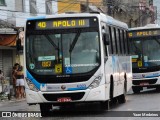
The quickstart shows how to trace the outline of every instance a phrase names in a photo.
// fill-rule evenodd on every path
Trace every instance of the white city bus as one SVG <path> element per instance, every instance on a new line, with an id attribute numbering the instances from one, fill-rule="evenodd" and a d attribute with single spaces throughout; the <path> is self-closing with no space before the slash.
<path id="1" fill-rule="evenodd" d="M 112 99 L 116 97 L 120 104 L 125 102 L 125 93 L 131 88 L 132 82 L 132 69 L 131 56 L 129 55 L 127 33 L 128 28 L 127 24 L 123 23 L 101 13 L 76 13 L 72 14 L 62 14 L 50 16 L 33 18 L 28 19 L 26 23 L 25 40 L 25 47 L 24 51 L 25 57 L 25 63 L 26 91 L 27 103 L 31 105 L 34 104 L 40 104 L 41 114 L 46 115 L 53 105 L 59 105 L 59 106 L 71 104 L 92 102 L 100 102 L 103 109 L 108 109 L 108 104 Z"/>
<path id="2" fill-rule="evenodd" d="M 134 93 L 138 93 L 142 90 L 146 88 L 155 88 L 160 89 L 160 47 L 160 26 L 159 26 L 156 24 L 149 24 L 143 27 L 131 28 L 129 30 L 128 36 L 129 34 L 130 50 L 132 55 L 133 79 L 132 88 Z"/>

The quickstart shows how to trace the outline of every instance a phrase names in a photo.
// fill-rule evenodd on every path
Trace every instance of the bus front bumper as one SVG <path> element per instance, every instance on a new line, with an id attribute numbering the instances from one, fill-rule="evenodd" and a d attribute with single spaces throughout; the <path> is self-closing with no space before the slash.
<path id="1" fill-rule="evenodd" d="M 137 79 L 133 79 L 132 82 L 132 87 L 142 88 L 145 87 L 151 88 L 155 88 L 160 86 L 160 77 L 153 77 L 155 78 L 151 78 Z"/>
<path id="2" fill-rule="evenodd" d="M 69 102 L 87 102 L 100 101 L 104 101 L 110 99 L 105 95 L 109 95 L 109 88 L 106 87 L 106 85 L 102 85 L 93 89 L 80 90 L 70 91 L 51 92 L 40 92 L 42 91 L 37 92 L 27 89 L 26 90 L 26 95 L 27 103 L 30 104 L 48 103 L 58 103 L 57 99 L 58 100 L 60 98 L 71 98 L 72 101 Z"/>

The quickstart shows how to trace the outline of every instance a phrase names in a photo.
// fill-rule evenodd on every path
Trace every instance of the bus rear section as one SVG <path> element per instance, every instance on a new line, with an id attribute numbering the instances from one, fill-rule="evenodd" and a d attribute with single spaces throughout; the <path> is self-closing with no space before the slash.
<path id="1" fill-rule="evenodd" d="M 130 56 L 125 56 L 120 58 L 119 60 L 118 56 L 109 56 L 105 48 L 104 47 L 105 44 L 107 48 L 107 42 L 104 42 L 104 38 L 107 39 L 106 34 L 102 33 L 101 19 L 106 22 L 107 17 L 105 15 L 97 14 L 73 14 L 67 15 L 59 15 L 46 18 L 33 19 L 29 19 L 26 24 L 25 51 L 25 60 L 26 68 L 25 66 L 26 86 L 26 96 L 28 104 L 40 104 L 41 113 L 46 114 L 52 107 L 52 105 L 60 105 L 58 106 L 69 105 L 78 103 L 97 102 L 101 102 L 102 108 L 108 109 L 108 104 L 111 97 L 113 98 L 117 97 L 121 102 L 125 102 L 125 94 L 129 88 L 128 83 L 132 81 L 129 76 L 131 76 L 131 71 Z M 125 32 L 127 29 L 127 25 L 123 23 L 124 27 Z M 117 63 L 119 62 L 120 60 L 123 65 Z M 119 25 L 116 20 L 115 24 Z M 115 68 L 116 64 L 120 65 Z M 124 91 L 124 86 L 127 87 Z M 109 16 L 108 19 L 112 19 Z M 121 77 L 119 76 L 121 72 Z M 111 86 L 109 85 L 113 82 Z M 118 86 L 113 86 L 116 84 Z M 114 64 L 114 69 L 113 66 L 113 62 Z M 118 69 L 121 68 L 121 71 Z M 117 71 L 119 72 L 117 75 Z M 124 58 L 125 60 L 121 59 Z"/>
<path id="2" fill-rule="evenodd" d="M 155 88 L 159 90 L 160 88 L 160 28 L 158 25 L 154 25 L 146 25 L 145 27 L 135 28 L 131 28 L 129 31 L 130 51 L 131 49 L 132 55 L 132 67 L 133 75 L 132 88 L 134 93 L 138 93 L 142 90 L 148 88 Z"/>

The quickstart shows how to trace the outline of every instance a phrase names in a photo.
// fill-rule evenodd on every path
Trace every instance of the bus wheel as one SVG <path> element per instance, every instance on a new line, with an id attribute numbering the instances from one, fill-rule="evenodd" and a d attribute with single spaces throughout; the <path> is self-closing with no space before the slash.
<path id="1" fill-rule="evenodd" d="M 122 95 L 118 96 L 118 100 L 119 104 L 125 103 L 126 101 L 126 96 L 127 88 L 127 84 L 125 80 L 124 85 L 124 86 L 123 90 L 124 88 L 123 93 Z"/>
<path id="2" fill-rule="evenodd" d="M 114 99 L 113 98 L 114 88 L 113 77 L 111 77 L 110 86 L 110 100 Z"/>
<path id="3" fill-rule="evenodd" d="M 108 100 L 104 102 L 102 102 L 101 101 L 100 106 L 102 110 L 109 110 L 109 106 L 110 106 L 109 104 L 109 100 Z"/>
<path id="4" fill-rule="evenodd" d="M 44 117 L 49 115 L 50 111 L 51 108 L 52 110 L 52 104 L 49 104 L 41 103 L 40 106 L 41 115 Z"/>
<path id="5" fill-rule="evenodd" d="M 157 92 L 160 92 L 160 86 L 157 86 L 156 89 Z"/>
<path id="6" fill-rule="evenodd" d="M 141 89 L 136 87 L 132 87 L 133 93 L 140 93 L 140 91 Z"/>
<path id="7" fill-rule="evenodd" d="M 118 100 L 119 104 L 121 104 L 126 102 L 126 98 L 125 94 L 121 94 L 123 95 L 118 96 Z"/>

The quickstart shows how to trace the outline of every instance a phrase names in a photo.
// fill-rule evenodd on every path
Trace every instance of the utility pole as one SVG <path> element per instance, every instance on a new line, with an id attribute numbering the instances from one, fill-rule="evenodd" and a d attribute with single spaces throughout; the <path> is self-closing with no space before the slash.
<path id="1" fill-rule="evenodd" d="M 89 12 L 89 0 L 86 0 L 86 8 L 87 6 L 86 12 Z"/>
<path id="2" fill-rule="evenodd" d="M 113 5 L 112 4 L 112 0 L 106 0 L 107 5 L 108 9 L 107 10 L 107 14 L 111 16 L 112 14 L 112 9 Z"/>

